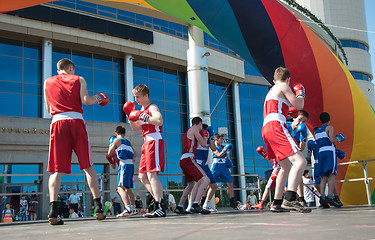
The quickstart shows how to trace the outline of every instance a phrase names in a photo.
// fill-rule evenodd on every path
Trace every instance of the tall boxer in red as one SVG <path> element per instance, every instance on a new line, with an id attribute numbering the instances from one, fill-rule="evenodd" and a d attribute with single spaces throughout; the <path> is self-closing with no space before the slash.
<path id="1" fill-rule="evenodd" d="M 160 111 L 156 105 L 150 102 L 149 97 L 150 92 L 147 86 L 141 83 L 132 90 L 136 102 L 143 107 L 139 111 L 134 109 L 134 103 L 128 102 L 124 104 L 123 109 L 130 121 L 131 128 L 135 131 L 142 127 L 142 134 L 144 138 L 144 143 L 142 147 L 138 177 L 155 199 L 155 207 L 153 212 L 144 215 L 144 217 L 152 218 L 155 217 L 165 217 L 166 215 L 165 211 L 167 207 L 164 201 L 162 185 L 158 177 L 158 172 L 164 172 L 164 141 L 161 136 L 163 121 Z"/>
<path id="2" fill-rule="evenodd" d="M 71 173 L 71 163 L 72 149 L 76 153 L 80 167 L 86 174 L 88 184 L 93 195 L 95 212 L 98 220 L 102 220 L 106 217 L 103 213 L 97 177 L 93 164 L 90 145 L 85 123 L 82 116 L 83 112 L 82 105 L 91 105 L 97 103 L 103 107 L 110 101 L 104 93 L 100 93 L 93 96 L 88 95 L 86 80 L 82 77 L 74 75 L 75 69 L 73 62 L 68 59 L 61 59 L 57 64 L 57 69 L 58 75 L 49 78 L 45 80 L 45 84 L 44 91 L 47 111 L 52 115 L 52 122 L 50 128 L 50 143 L 49 152 L 48 171 L 52 173 L 49 179 L 50 209 L 48 217 L 49 221 L 52 225 L 59 225 L 64 224 L 58 212 L 58 204 L 57 199 L 60 188 L 62 173 Z"/>
<path id="3" fill-rule="evenodd" d="M 297 187 L 302 179 L 302 175 L 307 163 L 299 147 L 294 139 L 289 132 L 286 123 L 286 119 L 290 105 L 294 106 L 297 110 L 302 110 L 304 105 L 305 93 L 304 87 L 300 84 L 296 84 L 293 88 L 294 93 L 289 86 L 291 76 L 289 70 L 285 68 L 280 67 L 275 70 L 274 77 L 274 81 L 275 85 L 271 88 L 266 97 L 263 110 L 264 120 L 262 131 L 262 136 L 265 142 L 267 150 L 267 155 L 268 159 L 277 159 L 281 168 L 276 180 L 275 199 L 271 207 L 271 211 L 276 212 L 280 212 L 292 210 L 300 212 L 311 212 L 311 209 L 302 206 L 297 200 Z M 288 189 L 286 193 L 286 199 L 282 200 L 283 190 L 286 184 L 288 178 Z"/>

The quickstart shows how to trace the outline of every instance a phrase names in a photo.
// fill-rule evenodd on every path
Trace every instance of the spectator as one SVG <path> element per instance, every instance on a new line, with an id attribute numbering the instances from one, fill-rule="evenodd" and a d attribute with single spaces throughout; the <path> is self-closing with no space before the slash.
<path id="1" fill-rule="evenodd" d="M 121 207 L 122 201 L 120 196 L 117 191 L 112 195 L 111 202 L 112 200 L 113 211 L 114 215 L 120 214 L 122 211 L 121 212 Z"/>
<path id="2" fill-rule="evenodd" d="M 11 207 L 10 203 L 6 203 L 5 210 L 2 211 L 2 215 L 1 222 L 13 222 L 14 216 L 15 218 L 14 214 L 14 210 Z"/>
<path id="3" fill-rule="evenodd" d="M 166 193 L 168 197 L 168 207 L 170 211 L 174 212 L 174 211 L 176 208 L 176 204 L 174 196 L 168 191 Z"/>
<path id="4" fill-rule="evenodd" d="M 309 170 L 305 170 L 303 176 L 304 192 L 304 196 L 306 203 L 307 206 L 310 207 L 314 207 L 316 206 L 314 193 L 312 192 L 317 192 L 317 191 L 311 178 L 309 178 Z"/>
<path id="5" fill-rule="evenodd" d="M 19 211 L 20 221 L 27 221 L 28 209 L 28 203 L 26 199 L 26 196 L 24 195 L 22 195 L 20 202 L 20 209 Z"/>
<path id="6" fill-rule="evenodd" d="M 75 209 L 74 210 L 77 214 L 78 210 L 78 207 L 80 207 L 80 202 L 79 204 L 80 198 L 81 197 L 77 194 L 75 189 L 73 189 L 73 193 L 69 196 L 68 202 L 69 208 Z"/>
<path id="7" fill-rule="evenodd" d="M 31 197 L 29 204 L 29 208 L 30 218 L 31 221 L 35 221 L 37 219 L 37 215 L 39 202 L 36 193 L 35 195 L 35 191 L 33 191 Z"/>
<path id="8" fill-rule="evenodd" d="M 250 200 L 246 200 L 245 204 L 242 206 L 241 210 L 250 210 L 251 208 L 251 204 Z"/>
<path id="9" fill-rule="evenodd" d="M 257 204 L 257 197 L 255 196 L 253 191 L 250 191 L 250 195 L 248 195 L 248 200 L 250 201 L 250 205 L 253 206 L 256 204 Z"/>
<path id="10" fill-rule="evenodd" d="M 142 212 L 143 210 L 143 203 L 141 199 L 140 200 L 140 196 L 136 196 L 135 204 L 136 208 L 138 211 L 138 212 Z"/>
<path id="11" fill-rule="evenodd" d="M 69 218 L 79 218 L 79 216 L 72 207 L 71 209 L 70 207 L 69 211 L 70 215 L 69 214 Z"/>

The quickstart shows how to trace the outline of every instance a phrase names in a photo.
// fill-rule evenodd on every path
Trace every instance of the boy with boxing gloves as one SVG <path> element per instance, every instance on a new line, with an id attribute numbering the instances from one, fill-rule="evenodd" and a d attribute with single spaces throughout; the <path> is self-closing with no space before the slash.
<path id="1" fill-rule="evenodd" d="M 196 161 L 195 154 L 198 144 L 203 147 L 207 147 L 207 141 L 209 136 L 209 132 L 202 128 L 202 119 L 199 117 L 194 117 L 192 120 L 192 125 L 185 133 L 183 139 L 183 148 L 182 155 L 180 159 L 180 166 L 185 176 L 187 182 L 187 186 L 184 190 L 179 203 L 175 210 L 175 213 L 180 214 L 185 214 L 183 206 L 188 196 L 192 191 L 195 184 L 198 184 L 196 196 L 193 200 L 193 204 L 190 210 L 191 213 L 209 214 L 211 211 L 201 208 L 198 204 L 202 197 L 206 188 L 210 182 L 210 180 L 207 176 L 205 172 L 202 168 Z"/>
<path id="2" fill-rule="evenodd" d="M 150 102 L 149 97 L 150 94 L 149 89 L 146 85 L 140 84 L 132 90 L 135 100 L 138 104 L 142 106 L 141 110 L 134 110 L 135 104 L 131 102 L 124 103 L 123 109 L 130 121 L 130 125 L 133 130 L 136 131 L 141 127 L 144 140 L 141 152 L 141 156 L 138 176 L 140 180 L 155 199 L 154 206 L 154 210 L 142 216 L 150 218 L 159 217 L 165 217 L 166 215 L 167 204 L 164 202 L 162 185 L 158 177 L 158 172 L 164 172 L 164 141 L 161 135 L 163 123 L 163 119 L 159 109 L 156 105 Z"/>
<path id="3" fill-rule="evenodd" d="M 232 178 L 229 169 L 233 166 L 232 162 L 228 157 L 228 151 L 230 151 L 233 147 L 234 146 L 230 143 L 224 146 L 222 145 L 224 140 L 224 138 L 222 134 L 217 133 L 214 137 L 216 149 L 220 153 L 216 154 L 213 151 L 213 164 L 211 170 L 212 173 L 217 183 L 218 182 L 226 183 L 228 188 L 228 192 L 230 196 L 230 205 L 233 209 L 237 209 L 237 207 L 235 203 L 234 196 Z"/>
<path id="4" fill-rule="evenodd" d="M 274 85 L 268 93 L 265 100 L 263 113 L 264 121 L 262 131 L 262 136 L 265 142 L 267 150 L 267 155 L 268 159 L 277 159 L 281 168 L 276 181 L 275 198 L 271 207 L 271 211 L 276 212 L 283 212 L 292 210 L 303 213 L 308 212 L 312 212 L 310 208 L 302 206 L 297 199 L 297 187 L 302 179 L 302 175 L 306 165 L 306 161 L 298 145 L 288 130 L 286 123 L 286 119 L 289 110 L 289 106 L 293 106 L 298 110 L 303 110 L 305 95 L 305 90 L 302 84 L 294 84 L 293 90 L 289 87 L 291 76 L 289 70 L 280 66 L 274 73 Z M 286 192 L 286 198 L 282 200 L 283 191 L 288 178 L 288 188 Z"/>
<path id="5" fill-rule="evenodd" d="M 93 96 L 88 95 L 86 80 L 82 77 L 75 75 L 75 65 L 70 59 L 60 59 L 57 64 L 57 69 L 58 75 L 46 79 L 44 89 L 46 109 L 52 116 L 52 121 L 50 129 L 50 147 L 48 165 L 47 171 L 51 172 L 49 180 L 50 206 L 48 217 L 50 224 L 55 225 L 62 225 L 63 221 L 59 214 L 57 198 L 60 189 L 62 173 L 71 173 L 71 158 L 73 149 L 77 156 L 80 167 L 86 174 L 88 184 L 94 199 L 94 207 L 97 219 L 102 221 L 104 217 L 98 184 L 98 179 L 93 164 L 86 126 L 82 116 L 83 112 L 82 105 L 91 105 L 97 103 L 101 106 L 105 106 L 109 101 L 108 97 L 103 93 L 96 94 Z"/>
<path id="6" fill-rule="evenodd" d="M 336 199 L 334 195 L 336 178 L 337 172 L 337 160 L 336 149 L 334 143 L 339 143 L 345 140 L 345 136 L 341 134 L 334 135 L 334 128 L 330 124 L 330 116 L 327 112 L 323 112 L 320 116 L 320 120 L 323 126 L 318 127 L 315 134 L 315 139 L 317 146 L 319 149 L 319 160 L 321 181 L 320 186 L 320 194 L 321 192 L 320 204 L 323 206 L 327 206 L 327 202 L 328 203 L 336 207 L 341 207 L 341 203 Z M 328 196 L 325 196 L 325 189 L 328 182 Z M 340 151 L 340 157 L 345 157 L 345 153 L 344 156 Z"/>

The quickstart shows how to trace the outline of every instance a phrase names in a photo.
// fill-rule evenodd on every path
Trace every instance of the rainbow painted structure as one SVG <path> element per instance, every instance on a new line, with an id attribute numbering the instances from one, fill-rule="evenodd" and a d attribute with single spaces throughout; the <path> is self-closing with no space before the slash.
<path id="1" fill-rule="evenodd" d="M 298 82 L 302 83 L 306 89 L 305 109 L 309 112 L 310 118 L 308 122 L 309 129 L 320 125 L 319 118 L 320 113 L 324 111 L 330 113 L 335 132 L 345 134 L 346 140 L 336 146 L 346 152 L 346 157 L 341 162 L 375 159 L 375 115 L 374 111 L 349 71 L 344 65 L 301 19 L 293 12 L 276 0 L 253 0 L 249 1 L 227 0 L 110 0 L 89 0 L 91 2 L 103 5 L 115 2 L 118 8 L 126 10 L 126 3 L 137 3 L 152 8 L 196 26 L 208 33 L 233 50 L 254 65 L 267 80 L 272 83 L 274 69 L 280 66 L 286 66 L 292 73 L 291 83 Z M 338 184 L 337 188 L 343 204 L 367 204 L 365 184 L 361 181 Z M 0 0 L 0 12 L 4 12 L 32 6 L 51 1 L 39 0 Z M 339 165 L 338 174 L 338 179 L 363 178 L 363 169 L 361 164 Z M 375 162 L 369 162 L 367 167 L 370 178 L 375 176 Z M 370 186 L 371 192 L 374 193 L 375 181 L 371 181 Z"/>

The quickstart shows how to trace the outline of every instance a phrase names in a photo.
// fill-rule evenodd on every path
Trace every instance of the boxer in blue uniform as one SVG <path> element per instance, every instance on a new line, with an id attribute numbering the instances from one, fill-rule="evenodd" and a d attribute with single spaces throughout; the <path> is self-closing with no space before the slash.
<path id="1" fill-rule="evenodd" d="M 334 137 L 334 128 L 330 124 L 330 116 L 327 112 L 323 112 L 320 116 L 320 120 L 323 126 L 318 127 L 315 134 L 315 138 L 317 146 L 319 149 L 319 157 L 320 173 L 321 179 L 320 190 L 321 196 L 320 203 L 323 207 L 327 208 L 327 203 L 332 205 L 336 207 L 341 207 L 341 204 L 335 199 L 334 194 L 335 184 L 337 172 L 337 160 L 336 149 L 334 143 L 339 143 L 345 140 L 344 134 L 339 134 Z M 325 189 L 328 182 L 328 196 L 325 196 Z"/>
<path id="2" fill-rule="evenodd" d="M 232 161 L 229 158 L 227 152 L 231 150 L 234 146 L 230 143 L 229 143 L 225 146 L 222 145 L 224 138 L 222 134 L 217 133 L 214 137 L 215 143 L 216 148 L 219 153 L 217 154 L 213 153 L 213 164 L 211 170 L 216 182 L 219 182 L 226 183 L 228 187 L 228 192 L 230 196 L 230 206 L 235 209 L 237 209 L 234 198 L 233 185 L 231 175 L 229 170 L 233 165 Z"/>
<path id="3" fill-rule="evenodd" d="M 297 113 L 292 115 L 293 117 L 294 115 L 293 121 L 287 121 L 286 124 L 291 135 L 294 139 L 301 150 L 302 151 L 305 149 L 307 140 L 307 128 L 305 124 L 308 120 L 309 116 L 307 112 L 303 110 L 299 110 Z M 297 189 L 299 197 L 298 200 L 299 202 L 303 203 L 304 207 L 306 204 L 304 197 L 304 191 L 302 177 L 301 180 L 299 184 Z"/>
<path id="4" fill-rule="evenodd" d="M 124 127 L 118 126 L 115 131 L 116 138 L 110 138 L 110 144 L 107 155 L 107 159 L 110 157 L 116 157 L 113 162 L 118 162 L 118 180 L 117 182 L 118 190 L 117 190 L 122 200 L 125 205 L 125 210 L 121 213 L 115 217 L 123 217 L 135 215 L 138 213 L 135 207 L 135 200 L 134 195 L 132 191 L 133 185 L 134 165 L 134 161 L 136 154 L 129 140 L 125 139 L 125 135 L 126 131 Z M 115 151 L 116 156 L 112 156 Z M 111 144 L 111 139 L 113 141 Z"/>
<path id="5" fill-rule="evenodd" d="M 307 158 L 310 159 L 312 155 L 314 158 L 314 180 L 315 188 L 319 190 L 317 191 L 320 191 L 320 184 L 321 180 L 320 175 L 319 154 L 319 150 L 318 148 L 315 140 L 309 140 L 307 144 Z M 313 135 L 314 137 L 317 129 L 317 127 L 313 129 Z"/>

